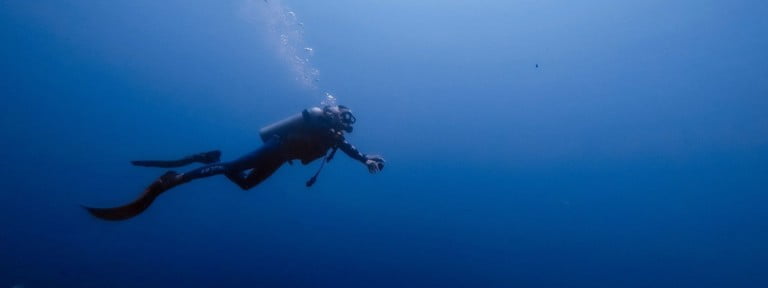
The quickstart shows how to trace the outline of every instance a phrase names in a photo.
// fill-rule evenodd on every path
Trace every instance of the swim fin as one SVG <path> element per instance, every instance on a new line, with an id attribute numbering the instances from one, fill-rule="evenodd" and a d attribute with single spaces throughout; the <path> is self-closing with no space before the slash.
<path id="1" fill-rule="evenodd" d="M 122 206 L 107 208 L 98 208 L 82 206 L 85 209 L 92 215 L 100 219 L 113 221 L 126 220 L 136 216 L 146 210 L 160 194 L 177 185 L 182 183 L 175 171 L 168 171 L 158 179 L 148 186 L 142 194 L 136 199 L 130 203 Z"/>
<path id="2" fill-rule="evenodd" d="M 217 150 L 213 150 L 188 156 L 178 160 L 172 160 L 168 161 L 162 160 L 141 160 L 131 161 L 131 165 L 132 164 L 136 166 L 153 167 L 161 167 L 165 168 L 178 167 L 184 166 L 196 162 L 207 164 L 215 163 L 220 161 L 221 151 Z"/>

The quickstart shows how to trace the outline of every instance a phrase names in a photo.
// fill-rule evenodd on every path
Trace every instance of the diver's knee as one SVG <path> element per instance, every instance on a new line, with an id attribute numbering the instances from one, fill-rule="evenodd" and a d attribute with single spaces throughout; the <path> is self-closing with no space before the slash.
<path id="1" fill-rule="evenodd" d="M 253 186 L 254 185 L 244 184 L 239 184 L 238 182 L 238 187 L 242 188 L 240 189 L 244 191 L 250 190 Z"/>

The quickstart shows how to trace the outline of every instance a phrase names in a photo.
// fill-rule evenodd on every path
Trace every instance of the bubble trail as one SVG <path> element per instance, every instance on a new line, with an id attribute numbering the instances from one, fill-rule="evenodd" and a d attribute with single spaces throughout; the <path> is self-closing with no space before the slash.
<path id="1" fill-rule="evenodd" d="M 266 41 L 275 48 L 279 58 L 286 63 L 297 81 L 303 87 L 312 90 L 318 90 L 318 85 L 320 73 L 318 69 L 311 63 L 311 59 L 316 51 L 312 48 L 307 46 L 304 41 L 304 24 L 298 20 L 296 13 L 287 7 L 279 0 L 247 0 L 244 6 L 243 11 L 248 20 L 259 24 L 266 29 Z"/>

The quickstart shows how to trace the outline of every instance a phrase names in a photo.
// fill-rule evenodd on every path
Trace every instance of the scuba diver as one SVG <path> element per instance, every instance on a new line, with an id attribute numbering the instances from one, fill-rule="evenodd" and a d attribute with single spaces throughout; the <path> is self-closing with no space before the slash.
<path id="1" fill-rule="evenodd" d="M 287 162 L 292 164 L 292 160 L 300 160 L 303 165 L 325 156 L 320 168 L 306 184 L 307 188 L 313 185 L 326 162 L 332 159 L 338 148 L 350 157 L 366 165 L 370 173 L 376 173 L 384 168 L 384 159 L 377 155 L 367 155 L 360 152 L 344 138 L 344 132 L 351 133 L 356 120 L 349 108 L 340 105 L 308 108 L 298 114 L 263 128 L 259 132 L 264 145 L 258 149 L 236 160 L 229 162 L 219 162 L 221 152 L 217 150 L 191 155 L 178 160 L 166 161 L 132 161 L 132 165 L 150 167 L 178 167 L 197 162 L 208 165 L 183 173 L 168 171 L 147 187 L 137 199 L 127 205 L 111 208 L 82 207 L 95 217 L 106 220 L 123 220 L 131 218 L 146 210 L 159 195 L 176 186 L 197 179 L 222 174 L 241 188 L 247 190 L 257 185 L 269 177 L 283 164 Z"/>

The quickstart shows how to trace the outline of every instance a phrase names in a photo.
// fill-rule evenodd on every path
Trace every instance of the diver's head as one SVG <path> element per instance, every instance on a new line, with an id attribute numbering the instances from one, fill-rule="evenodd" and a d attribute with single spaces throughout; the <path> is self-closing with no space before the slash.
<path id="1" fill-rule="evenodd" d="M 353 129 L 352 125 L 355 123 L 356 119 L 353 115 L 348 107 L 341 105 L 335 105 L 333 106 L 325 106 L 323 109 L 326 119 L 328 119 L 331 128 L 342 131 L 346 131 L 347 133 L 351 133 Z"/>

